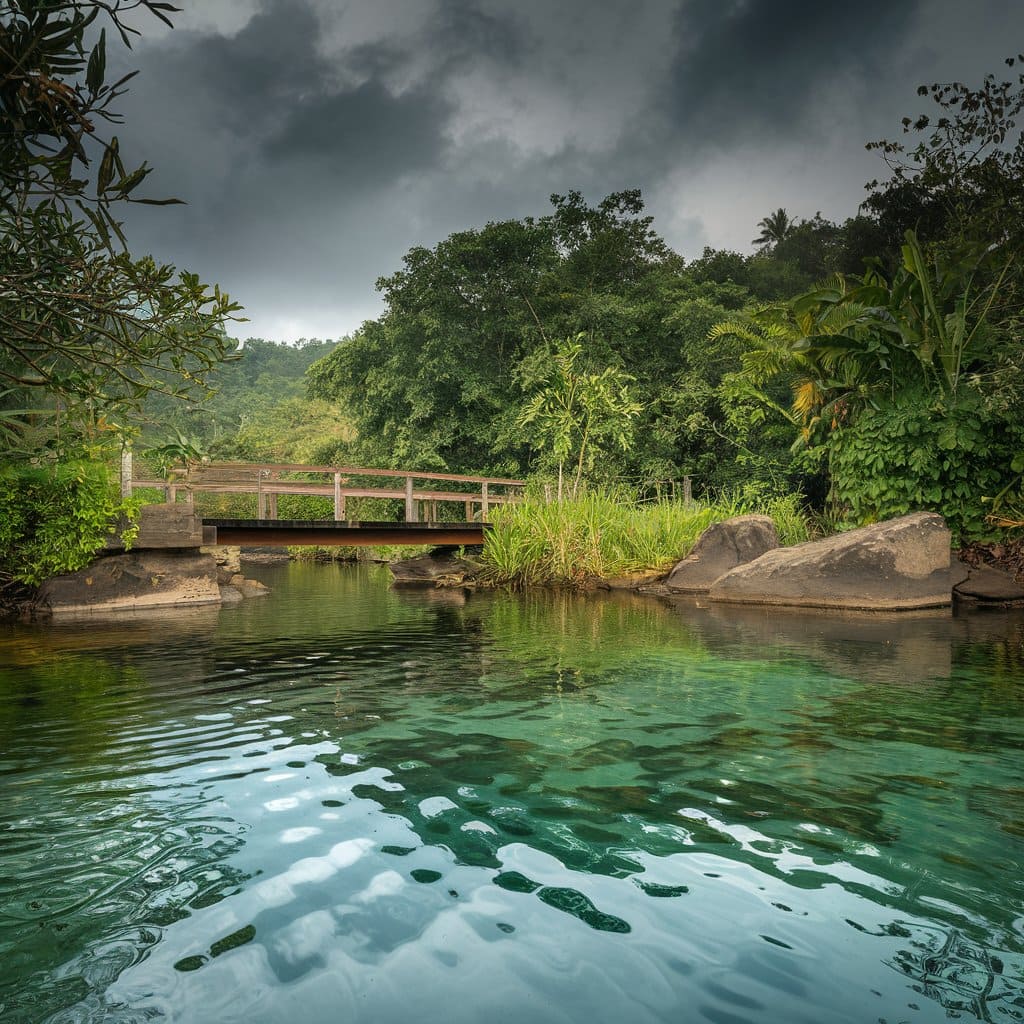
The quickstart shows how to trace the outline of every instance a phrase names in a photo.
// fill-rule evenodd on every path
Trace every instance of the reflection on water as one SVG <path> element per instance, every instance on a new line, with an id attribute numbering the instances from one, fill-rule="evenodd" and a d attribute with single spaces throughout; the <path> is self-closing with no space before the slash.
<path id="1" fill-rule="evenodd" d="M 389 590 L 383 570 L 294 565 L 264 569 L 273 597 L 220 610 L 44 628 L 12 627 L 0 639 L 0 1019 L 7 1021 L 407 1021 L 411 1013 L 427 1021 L 940 1021 L 948 1018 L 1024 1022 L 1024 769 L 1021 765 L 1024 615 L 847 617 L 642 600 L 628 595 L 507 595 Z"/>

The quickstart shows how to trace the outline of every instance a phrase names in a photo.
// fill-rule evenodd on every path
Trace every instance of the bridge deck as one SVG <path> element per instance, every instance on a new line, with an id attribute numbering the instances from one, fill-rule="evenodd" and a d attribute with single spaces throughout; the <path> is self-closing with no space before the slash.
<path id="1" fill-rule="evenodd" d="M 297 546 L 304 545 L 327 546 L 415 545 L 481 545 L 487 524 L 479 522 L 444 523 L 440 522 L 420 523 L 261 519 L 247 520 L 204 518 L 203 525 L 216 531 L 215 538 L 207 536 L 207 543 L 259 546 Z"/>

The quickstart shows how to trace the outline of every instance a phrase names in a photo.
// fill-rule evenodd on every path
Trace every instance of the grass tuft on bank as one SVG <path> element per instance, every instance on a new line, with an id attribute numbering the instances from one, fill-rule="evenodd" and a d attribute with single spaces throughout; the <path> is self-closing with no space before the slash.
<path id="1" fill-rule="evenodd" d="M 666 571 L 688 554 L 701 533 L 712 524 L 745 513 L 767 514 L 774 520 L 783 546 L 809 539 L 810 527 L 799 497 L 759 498 L 724 495 L 712 502 L 687 505 L 677 500 L 642 502 L 624 500 L 621 496 L 596 492 L 571 500 L 547 504 L 530 500 L 497 508 L 492 515 L 492 528 L 486 533 L 482 557 L 482 580 L 495 585 L 521 587 L 537 585 L 580 586 L 594 579 L 608 579 L 651 570 Z"/>

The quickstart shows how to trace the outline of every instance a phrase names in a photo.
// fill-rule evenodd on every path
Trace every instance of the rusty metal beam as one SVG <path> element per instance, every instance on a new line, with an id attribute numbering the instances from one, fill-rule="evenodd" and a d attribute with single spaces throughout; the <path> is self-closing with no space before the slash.
<path id="1" fill-rule="evenodd" d="M 216 544 L 259 546 L 282 546 L 305 545 L 328 546 L 414 545 L 478 545 L 483 543 L 483 536 L 487 523 L 433 523 L 347 522 L 278 520 L 229 520 L 208 518 L 203 520 L 204 528 L 216 529 Z"/>

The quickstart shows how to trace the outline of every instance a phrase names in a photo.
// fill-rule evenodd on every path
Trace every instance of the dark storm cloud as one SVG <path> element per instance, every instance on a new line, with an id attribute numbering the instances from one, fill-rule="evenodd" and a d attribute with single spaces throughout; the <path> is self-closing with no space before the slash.
<path id="1" fill-rule="evenodd" d="M 310 5 L 299 0 L 268 0 L 236 36 L 171 36 L 160 63 L 164 85 L 197 97 L 193 108 L 204 113 L 214 131 L 207 144 L 217 146 L 217 135 L 228 134 L 252 149 L 244 153 L 248 167 L 266 170 L 266 187 L 274 187 L 273 164 L 287 164 L 290 172 L 329 172 L 337 187 L 383 187 L 399 176 L 436 164 L 444 145 L 443 127 L 451 111 L 431 83 L 395 93 L 381 80 L 408 58 L 402 49 L 385 45 L 358 46 L 341 62 L 327 58 L 318 48 L 322 25 Z M 197 151 L 190 149 L 177 154 L 193 159 Z"/>
<path id="2" fill-rule="evenodd" d="M 239 33 L 232 36 L 185 33 L 169 36 L 161 48 L 168 54 L 168 69 L 183 83 L 197 80 L 203 84 L 208 99 L 219 106 L 232 108 L 241 115 L 272 112 L 277 108 L 285 107 L 307 91 L 318 89 L 327 69 L 315 48 L 320 26 L 315 13 L 304 0 L 268 0 Z"/>
<path id="3" fill-rule="evenodd" d="M 528 61 L 531 36 L 525 25 L 510 13 L 498 14 L 481 10 L 480 5 L 471 0 L 439 0 L 435 14 L 431 17 L 423 42 L 445 56 L 446 62 L 487 60 L 506 65 L 520 65 Z"/>
<path id="4" fill-rule="evenodd" d="M 336 188 L 371 187 L 378 189 L 398 178 L 436 165 L 445 145 L 440 131 L 449 113 L 447 104 L 426 89 L 393 96 L 379 81 L 370 81 L 354 89 L 305 98 L 297 102 L 279 131 L 275 132 L 261 149 L 262 155 L 300 169 L 304 167 L 328 172 Z"/>
<path id="5" fill-rule="evenodd" d="M 142 70 L 124 101 L 123 151 L 153 164 L 150 195 L 181 195 L 188 207 L 129 210 L 129 240 L 137 253 L 149 251 L 218 282 L 247 306 L 252 333 L 269 337 L 338 336 L 381 309 L 372 282 L 399 267 L 404 251 L 489 220 L 545 214 L 548 194 L 580 188 L 591 202 L 622 188 L 640 187 L 668 243 L 691 257 L 705 244 L 746 247 L 759 218 L 782 204 L 795 216 L 848 216 L 863 196 L 862 183 L 880 170 L 862 148 L 866 140 L 898 134 L 899 115 L 915 112 L 914 87 L 923 80 L 976 79 L 999 66 L 1004 41 L 1024 34 L 1024 4 L 1007 0 L 863 0 L 858 6 L 807 0 L 632 0 L 631 4 L 572 0 L 193 0 L 173 33 L 146 32 L 124 66 Z"/>
<path id="6" fill-rule="evenodd" d="M 677 47 L 666 97 L 669 114 L 696 141 L 718 141 L 755 133 L 793 138 L 801 132 L 801 118 L 822 101 L 822 94 L 842 85 L 869 93 L 873 79 L 888 80 L 887 65 L 906 43 L 908 29 L 914 22 L 922 0 L 862 0 L 856 4 L 824 3 L 819 0 L 773 0 L 769 3 L 752 0 L 686 0 L 677 11 L 675 29 Z"/>
<path id="7" fill-rule="evenodd" d="M 374 277 L 389 270 L 413 239 L 396 239 L 395 202 L 387 190 L 416 174 L 429 175 L 444 164 L 450 108 L 435 71 L 410 84 L 393 82 L 410 61 L 406 46 L 382 40 L 325 52 L 323 22 L 312 5 L 302 0 L 266 0 L 235 35 L 181 30 L 149 43 L 139 54 L 144 70 L 125 105 L 133 148 L 154 165 L 151 195 L 181 195 L 189 205 L 172 211 L 141 208 L 131 211 L 130 236 L 137 252 L 150 250 L 219 282 L 245 305 L 254 325 L 237 331 L 279 336 L 344 334 L 377 310 Z"/>

